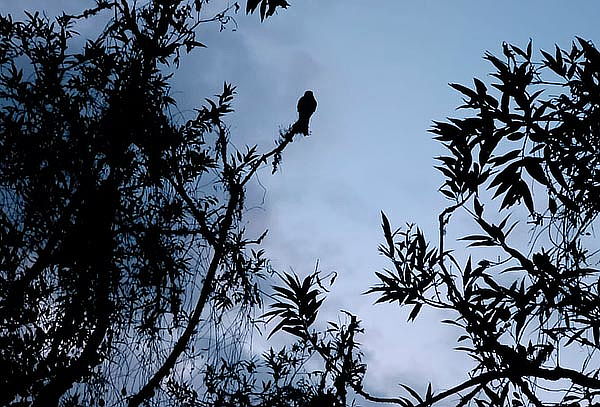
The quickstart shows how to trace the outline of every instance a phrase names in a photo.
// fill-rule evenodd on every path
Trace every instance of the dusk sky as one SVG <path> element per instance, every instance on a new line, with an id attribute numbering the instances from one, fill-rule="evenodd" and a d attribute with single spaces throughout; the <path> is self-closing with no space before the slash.
<path id="1" fill-rule="evenodd" d="M 531 37 L 536 55 L 540 49 L 553 49 L 555 43 L 566 48 L 577 35 L 599 44 L 598 1 L 516 0 L 507 1 L 295 0 L 290 7 L 261 24 L 258 16 L 237 15 L 238 29 L 219 32 L 218 26 L 205 26 L 199 39 L 208 46 L 185 58 L 176 76 L 173 94 L 185 119 L 193 117 L 193 109 L 222 88 L 223 80 L 236 85 L 238 93 L 230 119 L 232 140 L 238 146 L 257 143 L 264 149 L 272 147 L 280 127 L 289 125 L 296 119 L 296 102 L 306 89 L 312 89 L 319 104 L 311 122 L 311 136 L 293 142 L 284 154 L 281 170 L 273 176 L 267 167 L 260 174 L 261 185 L 254 184 L 248 203 L 248 229 L 258 234 L 264 229 L 270 229 L 264 246 L 276 269 L 306 275 L 314 269 L 318 258 L 322 272 L 336 271 L 339 275 L 319 320 L 335 319 L 338 310 L 345 309 L 361 317 L 366 332 L 361 341 L 369 367 L 365 388 L 375 395 L 395 395 L 400 381 L 424 390 L 430 380 L 436 390 L 448 387 L 464 378 L 471 363 L 465 355 L 455 351 L 457 332 L 439 323 L 442 314 L 425 313 L 414 323 L 406 323 L 407 313 L 394 305 L 372 305 L 376 298 L 361 294 L 376 282 L 374 272 L 389 266 L 376 250 L 382 240 L 380 210 L 385 212 L 395 228 L 411 221 L 419 225 L 435 244 L 438 214 L 446 203 L 437 190 L 443 179 L 434 168 L 434 157 L 442 151 L 427 130 L 433 121 L 455 114 L 461 97 L 447 85 L 452 82 L 470 85 L 474 76 L 490 83 L 491 65 L 482 58 L 485 52 L 500 53 L 503 40 L 524 47 Z M 81 3 L 72 1 L 0 0 L 1 12 L 40 9 L 57 10 Z M 275 343 L 284 343 L 284 334 L 274 336 Z"/>

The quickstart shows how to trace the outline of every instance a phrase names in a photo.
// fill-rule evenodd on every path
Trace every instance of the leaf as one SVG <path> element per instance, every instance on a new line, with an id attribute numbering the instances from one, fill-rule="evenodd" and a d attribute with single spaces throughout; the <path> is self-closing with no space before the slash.
<path id="1" fill-rule="evenodd" d="M 524 328 L 527 315 L 526 309 L 521 309 L 514 315 L 513 319 L 516 323 L 515 328 L 515 335 L 518 339 L 520 335 L 523 328 Z"/>
<path id="2" fill-rule="evenodd" d="M 308 275 L 304 280 L 300 291 L 304 293 L 308 293 L 311 286 L 312 280 L 313 280 L 312 275 Z M 316 292 L 317 294 L 319 293 L 317 292 Z"/>
<path id="3" fill-rule="evenodd" d="M 267 10 L 267 1 L 269 0 L 261 0 L 260 9 L 260 13 L 261 21 L 263 21 L 265 19 Z"/>
<path id="4" fill-rule="evenodd" d="M 477 92 L 479 95 L 480 96 L 485 96 L 487 92 L 487 89 L 484 83 L 480 80 L 476 78 L 474 78 L 474 83 L 476 87 Z"/>
<path id="5" fill-rule="evenodd" d="M 426 402 L 427 401 L 431 400 L 433 396 L 432 387 L 431 383 L 428 384 L 426 395 L 425 398 Z"/>
<path id="6" fill-rule="evenodd" d="M 284 275 L 287 280 L 288 286 L 292 289 L 294 293 L 298 293 L 300 290 L 300 282 L 297 275 L 293 274 L 295 275 L 293 276 L 287 273 L 284 273 Z"/>
<path id="7" fill-rule="evenodd" d="M 403 384 L 400 384 L 407 392 L 411 394 L 412 397 L 419 401 L 419 403 L 423 403 L 424 402 L 423 400 L 417 392 L 408 386 Z"/>
<path id="8" fill-rule="evenodd" d="M 568 190 L 569 188 L 567 183 L 558 165 L 555 161 L 549 159 L 548 163 L 548 167 L 550 171 L 556 180 L 563 188 Z"/>
<path id="9" fill-rule="evenodd" d="M 246 11 L 247 14 L 254 12 L 254 11 L 260 2 L 262 0 L 247 0 Z"/>
<path id="10" fill-rule="evenodd" d="M 269 339 L 278 331 L 283 327 L 286 325 L 287 321 L 286 319 L 282 319 L 270 333 L 267 338 L 268 339 Z"/>
<path id="11" fill-rule="evenodd" d="M 483 212 L 483 207 L 477 197 L 476 196 L 473 202 L 475 212 L 477 216 L 481 217 L 481 216 Z"/>
<path id="12" fill-rule="evenodd" d="M 282 330 L 303 339 L 306 337 L 305 332 L 303 328 L 299 326 L 286 326 L 282 328 Z"/>
<path id="13" fill-rule="evenodd" d="M 520 193 L 530 213 L 534 213 L 534 205 L 532 195 L 530 190 L 526 183 L 522 180 L 519 180 L 518 183 Z"/>
<path id="14" fill-rule="evenodd" d="M 476 92 L 465 86 L 460 84 L 454 83 L 450 83 L 449 86 L 472 99 L 476 99 L 478 95 L 477 94 Z"/>
<path id="15" fill-rule="evenodd" d="M 541 158 L 533 157 L 526 157 L 522 160 L 524 167 L 532 178 L 533 178 L 544 186 L 548 186 L 548 182 L 544 172 L 541 165 Z"/>
<path id="16" fill-rule="evenodd" d="M 514 205 L 519 197 L 519 188 L 517 184 L 513 184 L 508 182 L 502 185 L 509 188 L 508 189 L 500 206 L 500 209 L 510 208 L 513 204 Z M 493 197 L 500 195 L 500 190 L 499 189 Z"/>
<path id="17" fill-rule="evenodd" d="M 512 133 L 507 136 L 507 139 L 511 141 L 518 141 L 524 138 L 525 136 L 526 135 L 522 132 L 518 131 Z"/>
<path id="18" fill-rule="evenodd" d="M 408 320 L 409 322 L 414 321 L 422 307 L 422 303 L 417 303 L 413 308 L 408 318 Z"/>
<path id="19" fill-rule="evenodd" d="M 463 287 L 466 287 L 471 277 L 472 267 L 472 263 L 471 256 L 469 256 L 468 260 L 463 272 L 463 279 L 462 284 L 463 282 Z"/>
<path id="20" fill-rule="evenodd" d="M 272 286 L 273 290 L 277 291 L 279 293 L 278 297 L 279 296 L 286 299 L 291 300 L 295 299 L 296 296 L 294 292 L 286 288 L 278 286 Z"/>
<path id="21" fill-rule="evenodd" d="M 489 236 L 485 235 L 470 235 L 457 239 L 460 240 L 470 241 L 479 240 L 489 240 Z"/>
<path id="22" fill-rule="evenodd" d="M 440 189 L 440 192 L 447 197 L 453 200 L 457 199 L 456 198 L 456 195 L 452 192 L 448 190 L 444 189 Z"/>
<path id="23" fill-rule="evenodd" d="M 484 386 L 483 389 L 487 396 L 493 404 L 495 406 L 499 406 L 501 405 L 500 400 L 500 398 L 497 393 L 486 386 Z"/>
<path id="24" fill-rule="evenodd" d="M 502 165 L 509 161 L 511 161 L 516 158 L 518 157 L 521 152 L 521 150 L 519 149 L 515 149 L 501 156 L 490 159 L 490 163 L 494 164 L 498 166 Z"/>
<path id="25" fill-rule="evenodd" d="M 549 200 L 548 205 L 550 211 L 552 215 L 555 215 L 557 210 L 557 206 L 556 201 L 553 197 L 549 196 Z"/>
<path id="26" fill-rule="evenodd" d="M 498 246 L 498 243 L 496 243 L 491 239 L 489 238 L 485 241 L 480 241 L 469 244 L 467 247 L 487 247 Z"/>
<path id="27" fill-rule="evenodd" d="M 389 221 L 383 211 L 381 211 L 382 221 L 382 226 L 384 234 L 386 240 L 388 245 L 389 255 L 391 257 L 393 257 L 395 252 L 394 249 L 394 244 Z"/>

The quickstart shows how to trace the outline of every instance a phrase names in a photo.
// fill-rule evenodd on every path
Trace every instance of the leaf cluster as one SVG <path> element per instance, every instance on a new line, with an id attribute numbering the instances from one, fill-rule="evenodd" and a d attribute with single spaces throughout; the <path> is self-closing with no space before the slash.
<path id="1" fill-rule="evenodd" d="M 275 293 L 272 298 L 277 301 L 270 304 L 271 311 L 263 315 L 268 321 L 279 320 L 271 331 L 270 336 L 280 330 L 285 331 L 297 337 L 299 346 L 309 352 L 309 357 L 314 354 L 319 355 L 324 363 L 321 369 L 316 370 L 320 378 L 319 392 L 318 396 L 320 400 L 334 406 L 345 406 L 348 400 L 348 389 L 359 390 L 366 367 L 362 360 L 362 354 L 359 349 L 360 344 L 356 337 L 363 332 L 357 317 L 343 310 L 344 321 L 329 321 L 325 330 L 320 331 L 312 327 L 324 299 L 319 297 L 323 292 L 327 291 L 322 284 L 320 272 L 316 271 L 306 277 L 301 282 L 297 275 L 284 274 L 281 278 L 283 285 L 272 286 Z M 335 275 L 331 281 L 332 285 Z"/>
<path id="2" fill-rule="evenodd" d="M 376 274 L 381 282 L 367 291 L 378 295 L 378 302 L 398 302 L 400 306 L 412 306 L 410 320 L 425 306 L 454 312 L 456 318 L 443 321 L 462 330 L 456 349 L 467 353 L 476 363 L 467 380 L 448 390 L 416 399 L 419 406 L 432 405 L 454 395 L 459 396 L 457 405 L 497 406 L 502 405 L 552 405 L 544 400 L 553 393 L 566 404 L 595 405 L 600 384 L 595 363 L 600 337 L 597 321 L 600 303 L 597 262 L 594 240 L 590 239 L 598 212 L 598 172 L 600 168 L 598 136 L 600 53 L 589 41 L 578 38 L 567 51 L 557 47 L 553 53 L 542 51 L 542 62 L 534 62 L 531 41 L 524 50 L 508 43 L 503 45 L 503 58 L 487 53 L 485 57 L 494 67 L 492 90 L 477 78 L 472 88 L 458 84 L 450 85 L 463 95 L 464 116 L 434 123 L 431 130 L 447 150 L 447 154 L 436 158 L 445 181 L 440 191 L 451 204 L 439 215 L 439 243 L 429 251 L 421 233 L 412 229 L 392 231 L 389 220 L 384 215 L 382 227 L 385 240 L 379 251 L 394 264 L 394 270 Z M 460 239 L 468 256 L 462 262 L 446 245 L 445 239 L 452 215 L 461 209 L 472 220 L 475 231 Z M 532 238 L 527 242 L 518 236 L 521 203 L 530 221 Z M 588 355 L 582 363 L 559 355 L 573 348 Z M 568 390 L 553 383 L 570 382 Z M 414 405 L 403 397 L 397 404 Z M 550 385 L 539 385 L 541 379 Z M 414 390 L 405 388 L 413 396 Z"/>

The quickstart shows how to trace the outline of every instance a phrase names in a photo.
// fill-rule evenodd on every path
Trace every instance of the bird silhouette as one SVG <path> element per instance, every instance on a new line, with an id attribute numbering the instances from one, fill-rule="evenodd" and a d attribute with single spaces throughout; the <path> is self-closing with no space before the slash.
<path id="1" fill-rule="evenodd" d="M 314 96 L 312 91 L 307 90 L 304 94 L 298 101 L 297 108 L 298 114 L 298 118 L 297 122 L 293 126 L 294 133 L 301 133 L 308 137 L 309 129 L 309 122 L 310 118 L 315 111 L 317 106 L 317 102 Z"/>

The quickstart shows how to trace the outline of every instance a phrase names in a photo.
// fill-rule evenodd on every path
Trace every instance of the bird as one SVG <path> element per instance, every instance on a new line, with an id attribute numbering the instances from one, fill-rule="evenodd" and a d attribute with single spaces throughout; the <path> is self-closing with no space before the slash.
<path id="1" fill-rule="evenodd" d="M 307 90 L 304 94 L 298 101 L 297 107 L 298 115 L 298 119 L 294 126 L 294 132 L 303 134 L 308 137 L 309 129 L 309 120 L 312 115 L 316 110 L 317 106 L 317 102 L 311 90 Z"/>

